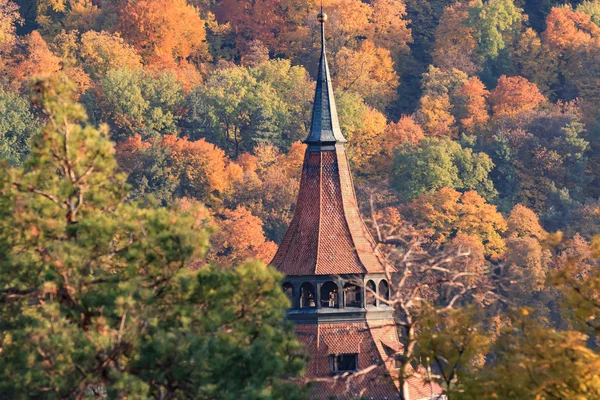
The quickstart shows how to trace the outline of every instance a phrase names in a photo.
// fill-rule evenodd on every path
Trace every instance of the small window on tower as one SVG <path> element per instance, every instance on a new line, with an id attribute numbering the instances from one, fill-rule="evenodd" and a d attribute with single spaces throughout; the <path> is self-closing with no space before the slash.
<path id="1" fill-rule="evenodd" d="M 358 354 L 341 354 L 335 355 L 331 354 L 330 357 L 330 365 L 332 373 L 342 373 L 353 372 L 357 370 L 358 358 Z"/>

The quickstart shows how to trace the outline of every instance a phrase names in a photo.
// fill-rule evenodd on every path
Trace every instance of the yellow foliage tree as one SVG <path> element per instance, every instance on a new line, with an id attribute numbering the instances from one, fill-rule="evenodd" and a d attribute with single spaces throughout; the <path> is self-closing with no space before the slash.
<path id="1" fill-rule="evenodd" d="M 423 95 L 420 100 L 419 108 L 416 114 L 418 120 L 428 136 L 456 136 L 455 119 L 451 111 L 452 108 L 449 95 L 445 93 L 437 95 Z"/>
<path id="2" fill-rule="evenodd" d="M 402 0 L 375 0 L 371 2 L 372 12 L 369 19 L 372 32 L 371 36 L 374 43 L 379 47 L 385 48 L 390 51 L 393 59 L 396 63 L 401 56 L 409 51 L 408 43 L 412 43 L 411 30 L 408 26 L 409 21 L 406 17 L 406 6 Z"/>
<path id="3" fill-rule="evenodd" d="M 417 227 L 429 235 L 440 244 L 449 242 L 457 235 L 463 233 L 476 238 L 482 242 L 485 250 L 484 255 L 494 260 L 500 257 L 504 251 L 506 245 L 501 235 L 508 228 L 502 214 L 497 211 L 496 206 L 489 204 L 475 191 L 469 191 L 461 193 L 453 189 L 443 188 L 432 194 L 424 194 L 409 204 L 406 208 L 407 217 L 415 223 Z"/>
<path id="4" fill-rule="evenodd" d="M 385 109 L 396 97 L 396 89 L 399 84 L 398 77 L 395 71 L 390 51 L 386 49 L 378 47 L 370 40 L 365 40 L 359 49 L 355 50 L 345 47 L 340 50 L 335 58 L 335 64 L 333 68 L 335 72 L 334 79 L 335 86 L 340 89 L 360 94 L 368 104 L 381 110 Z"/>
<path id="5" fill-rule="evenodd" d="M 479 71 L 481 67 L 478 65 L 477 44 L 475 37 L 475 30 L 464 23 L 469 17 L 468 9 L 470 5 L 466 2 L 457 2 L 445 8 L 435 32 L 435 41 L 433 45 L 432 57 L 436 66 L 447 69 L 457 69 L 469 74 L 473 74 Z"/>
<path id="6" fill-rule="evenodd" d="M 18 6 L 10 0 L 0 0 L 0 54 L 4 53 L 13 47 L 17 40 L 16 35 L 16 25 L 22 23 L 22 19 L 18 11 Z"/>
<path id="7" fill-rule="evenodd" d="M 100 32 L 92 31 L 87 31 L 81 37 L 81 41 L 79 47 L 80 56 L 83 60 L 84 67 L 90 72 L 98 74 L 103 74 L 112 69 L 126 68 L 131 69 L 136 69 L 141 67 L 141 57 L 136 53 L 135 49 L 124 41 L 119 34 L 113 34 L 104 31 Z"/>

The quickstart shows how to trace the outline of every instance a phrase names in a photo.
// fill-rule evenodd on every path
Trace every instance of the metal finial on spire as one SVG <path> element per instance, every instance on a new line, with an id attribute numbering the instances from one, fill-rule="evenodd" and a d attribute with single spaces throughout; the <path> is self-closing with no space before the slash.
<path id="1" fill-rule="evenodd" d="M 318 15 L 317 18 L 321 25 L 321 53 L 318 73 L 316 81 L 315 99 L 313 107 L 311 128 L 308 137 L 304 142 L 309 144 L 309 150 L 331 150 L 336 143 L 342 143 L 346 142 L 339 125 L 338 118 L 330 75 L 326 57 L 324 24 L 327 20 L 327 15 L 323 12 L 321 7 L 321 11 Z"/>

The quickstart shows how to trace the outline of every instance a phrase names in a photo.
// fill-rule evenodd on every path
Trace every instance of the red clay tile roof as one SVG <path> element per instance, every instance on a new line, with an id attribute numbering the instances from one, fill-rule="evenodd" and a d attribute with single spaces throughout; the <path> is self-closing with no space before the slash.
<path id="1" fill-rule="evenodd" d="M 399 386 L 393 360 L 385 351 L 381 342 L 389 343 L 396 347 L 401 348 L 394 323 L 392 320 L 373 323 L 362 322 L 352 323 L 337 323 L 314 325 L 298 325 L 296 329 L 296 336 L 305 346 L 310 358 L 307 366 L 306 377 L 311 384 L 310 397 L 316 399 L 327 399 L 331 398 L 344 399 L 360 397 L 371 399 L 397 399 L 399 395 Z M 349 354 L 358 352 L 358 367 L 359 371 L 373 365 L 379 365 L 365 374 L 359 374 L 345 379 L 341 377 L 336 380 L 330 372 L 329 354 Z M 411 395 L 411 399 L 430 399 L 433 391 L 434 396 L 442 393 L 442 389 L 438 384 L 431 385 L 425 382 L 417 376 L 412 376 L 409 380 L 409 388 Z"/>
<path id="2" fill-rule="evenodd" d="M 293 219 L 271 264 L 286 275 L 313 275 L 371 273 L 384 271 L 384 260 L 375 248 L 375 243 L 360 215 L 344 145 L 338 144 L 334 150 L 311 151 L 307 149 L 303 166 L 299 194 Z"/>

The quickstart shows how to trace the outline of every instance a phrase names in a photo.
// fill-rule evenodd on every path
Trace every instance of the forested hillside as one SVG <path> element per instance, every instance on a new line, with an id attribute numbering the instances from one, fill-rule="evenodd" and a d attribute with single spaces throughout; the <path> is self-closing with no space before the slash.
<path id="1" fill-rule="evenodd" d="M 328 16 L 326 43 L 341 127 L 345 137 L 361 210 L 384 249 L 403 247 L 407 242 L 397 239 L 400 230 L 429 252 L 465 254 L 447 263 L 455 270 L 468 272 L 468 299 L 460 299 L 460 309 L 430 312 L 447 293 L 425 294 L 432 306 L 419 309 L 418 351 L 405 357 L 437 362 L 438 380 L 453 398 L 600 399 L 600 353 L 596 350 L 600 305 L 599 240 L 600 222 L 600 0 L 569 1 L 549 0 L 322 0 Z M 224 288 L 242 283 L 251 269 L 265 270 L 253 263 L 232 271 L 249 259 L 270 262 L 293 215 L 312 106 L 320 44 L 317 15 L 321 2 L 306 0 L 0 0 L 0 156 L 4 161 L 0 187 L 1 249 L 33 248 L 73 230 L 39 204 L 30 208 L 19 203 L 47 179 L 54 195 L 77 199 L 79 179 L 66 183 L 47 178 L 43 168 L 71 168 L 70 164 L 52 164 L 55 148 L 48 144 L 63 123 L 88 124 L 114 143 L 114 151 L 102 148 L 104 167 L 89 185 L 109 185 L 111 195 L 94 194 L 93 205 L 81 207 L 90 224 L 107 210 L 105 228 L 137 243 L 138 233 L 118 221 L 137 218 L 152 220 L 157 241 L 171 247 L 181 244 L 183 251 L 141 259 L 153 242 L 140 242 L 140 250 L 105 261 L 112 268 L 146 268 L 145 282 L 152 286 L 162 282 L 157 260 L 206 271 L 193 289 L 180 283 L 163 305 L 171 321 L 204 324 L 202 330 L 210 336 L 216 327 L 173 306 L 174 297 L 201 301 L 202 285 L 221 279 Z M 33 250 L 28 256 L 0 256 L 0 300 L 15 305 L 13 295 L 43 281 L 17 275 L 16 268 L 45 258 Z M 98 251 L 93 242 L 107 234 L 88 229 L 85 239 L 59 250 L 64 263 L 87 262 Z M 108 393 L 155 393 L 171 393 L 170 385 L 146 376 L 149 387 L 123 376 Z M 299 372 L 295 355 L 280 361 L 281 352 L 298 352 L 288 330 L 273 337 L 255 328 L 277 344 L 272 356 L 293 376 Z M 19 359 L 21 371 L 38 355 L 30 348 L 30 358 L 12 353 L 7 342 L 20 339 L 13 331 L 0 338 L 12 363 L 0 363 L 4 370 Z M 139 355 L 151 347 L 166 360 L 177 339 L 163 337 L 164 343 L 138 345 Z M 99 293 L 85 295 L 86 274 L 74 278 L 82 303 L 100 305 Z M 267 395 L 258 384 L 247 398 L 285 397 L 278 383 Z M 42 377 L 32 375 L 12 385 L 0 384 L 13 395 Z M 124 312 L 117 306 L 107 310 L 118 332 Z M 95 147 L 83 133 L 79 145 L 88 158 Z M 262 278 L 276 289 L 267 293 L 265 302 L 281 298 L 270 275 Z M 220 382 L 196 398 L 210 398 L 228 385 Z M 160 235 L 159 229 L 176 231 L 183 239 L 171 242 Z M 258 316 L 257 325 L 284 315 L 280 310 Z M 152 306 L 147 309 L 129 312 L 133 321 L 143 320 Z M 130 288 L 109 294 L 127 304 Z M 55 110 L 57 98 L 79 111 Z M 0 333 L 28 323 L 16 318 L 9 329 L 0 322 Z M 51 284 L 38 297 L 61 295 Z M 142 329 L 125 333 L 133 337 L 150 332 Z M 10 216 L 20 208 L 26 207 L 25 217 Z M 207 318 L 220 314 L 218 309 L 205 310 Z M 204 343 L 193 349 L 206 357 Z M 2 380 L 16 379 L 7 372 L 0 372 Z M 188 249 L 197 240 L 202 251 Z M 27 317 L 44 321 L 44 313 Z M 51 398 L 69 398 L 72 391 Z M 165 366 L 157 361 L 153 374 Z M 268 359 L 259 366 L 268 370 Z"/>

